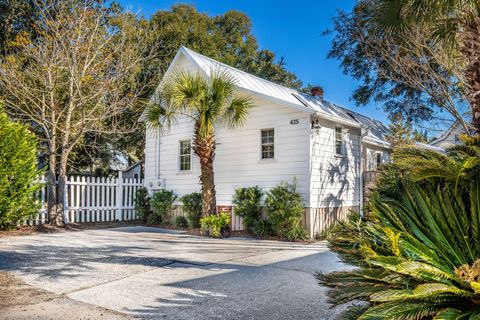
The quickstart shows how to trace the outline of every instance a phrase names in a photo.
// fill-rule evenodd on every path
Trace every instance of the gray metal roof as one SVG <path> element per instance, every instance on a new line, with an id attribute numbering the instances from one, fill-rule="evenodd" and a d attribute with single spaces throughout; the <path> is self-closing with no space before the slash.
<path id="1" fill-rule="evenodd" d="M 255 93 L 261 96 L 268 97 L 298 109 L 315 114 L 319 116 L 367 129 L 366 139 L 374 143 L 378 143 L 389 146 L 385 139 L 388 129 L 383 123 L 356 112 L 334 104 L 328 101 L 310 95 L 272 82 L 227 65 L 198 53 L 182 46 L 178 51 L 177 56 L 181 53 L 195 62 L 207 75 L 216 70 L 220 70 L 229 74 L 236 80 L 236 85 L 245 91 Z"/>

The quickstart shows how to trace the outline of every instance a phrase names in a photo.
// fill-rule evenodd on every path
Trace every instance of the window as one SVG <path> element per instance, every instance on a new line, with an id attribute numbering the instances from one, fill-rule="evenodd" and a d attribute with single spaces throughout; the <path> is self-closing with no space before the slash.
<path id="1" fill-rule="evenodd" d="M 376 153 L 376 167 L 379 168 L 379 166 L 380 166 L 382 162 L 381 157 L 382 156 L 381 153 Z"/>
<path id="2" fill-rule="evenodd" d="M 274 129 L 263 129 L 265 130 L 261 130 L 261 159 L 274 159 Z"/>
<path id="3" fill-rule="evenodd" d="M 185 141 L 180 141 L 180 145 L 179 150 L 180 148 L 179 157 L 179 167 L 180 171 L 189 171 L 191 168 L 191 144 L 190 140 L 183 140 Z"/>
<path id="4" fill-rule="evenodd" d="M 335 127 L 335 151 L 337 155 L 343 155 L 344 153 L 344 144 L 343 129 L 340 127 Z"/>

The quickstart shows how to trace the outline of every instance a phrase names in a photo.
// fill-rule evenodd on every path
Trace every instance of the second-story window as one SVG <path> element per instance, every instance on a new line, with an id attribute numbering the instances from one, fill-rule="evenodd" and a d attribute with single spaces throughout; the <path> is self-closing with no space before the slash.
<path id="1" fill-rule="evenodd" d="M 189 140 L 183 140 L 179 142 L 179 152 L 179 170 L 182 171 L 187 171 L 191 170 L 191 141 Z"/>
<path id="2" fill-rule="evenodd" d="M 343 129 L 340 127 L 335 127 L 335 151 L 336 155 L 344 155 L 344 140 Z"/>
<path id="3" fill-rule="evenodd" d="M 261 131 L 261 159 L 274 159 L 275 157 L 274 142 L 274 129 L 264 129 L 262 130 Z"/>

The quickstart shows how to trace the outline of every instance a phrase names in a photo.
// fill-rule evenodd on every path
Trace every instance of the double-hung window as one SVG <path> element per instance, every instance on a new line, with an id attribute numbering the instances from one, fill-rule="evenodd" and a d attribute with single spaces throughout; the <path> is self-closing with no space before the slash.
<path id="1" fill-rule="evenodd" d="M 274 140 L 274 129 L 265 129 L 261 130 L 261 158 L 262 160 L 267 159 L 274 159 L 275 157 L 275 152 L 274 147 L 275 149 Z"/>
<path id="2" fill-rule="evenodd" d="M 191 141 L 189 140 L 183 140 L 179 142 L 179 170 L 182 171 L 190 171 L 191 169 Z"/>
<path id="3" fill-rule="evenodd" d="M 335 127 L 335 151 L 336 155 L 344 156 L 344 140 L 343 131 L 342 127 Z"/>

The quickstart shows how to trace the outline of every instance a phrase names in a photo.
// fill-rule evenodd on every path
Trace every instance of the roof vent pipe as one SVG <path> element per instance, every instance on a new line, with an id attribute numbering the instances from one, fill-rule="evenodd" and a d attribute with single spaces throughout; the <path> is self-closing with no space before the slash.
<path id="1" fill-rule="evenodd" d="M 319 86 L 314 86 L 316 87 L 312 87 L 310 91 L 311 95 L 317 98 L 322 99 L 323 99 L 323 92 L 324 94 L 323 88 Z"/>

